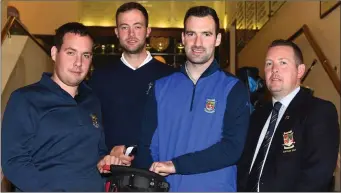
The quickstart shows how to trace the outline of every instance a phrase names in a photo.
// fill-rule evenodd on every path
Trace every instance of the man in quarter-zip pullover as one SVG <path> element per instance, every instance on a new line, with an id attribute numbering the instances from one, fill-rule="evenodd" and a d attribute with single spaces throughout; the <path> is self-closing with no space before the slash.
<path id="1" fill-rule="evenodd" d="M 248 127 L 250 108 L 247 90 L 241 81 L 232 75 L 221 70 L 214 58 L 215 47 L 220 45 L 221 37 L 219 31 L 219 20 L 214 10 L 204 6 L 199 6 L 188 9 L 184 21 L 185 29 L 182 35 L 182 39 L 188 61 L 182 66 L 181 71 L 156 81 L 149 94 L 149 100 L 147 104 L 136 160 L 136 166 L 143 168 L 148 168 L 152 171 L 165 176 L 170 184 L 170 191 L 236 191 L 236 164 L 241 155 Z"/>
<path id="2" fill-rule="evenodd" d="M 85 26 L 79 23 L 74 22 L 65 24 L 56 30 L 55 43 L 51 50 L 51 56 L 55 63 L 53 73 L 44 73 L 40 81 L 36 83 L 20 88 L 13 92 L 7 104 L 3 119 L 1 138 L 2 167 L 4 175 L 13 183 L 17 191 L 37 192 L 66 191 L 104 191 L 104 182 L 100 173 L 103 172 L 103 165 L 120 164 L 119 159 L 113 156 L 104 156 L 108 153 L 105 143 L 103 129 L 101 123 L 101 112 L 99 100 L 95 96 L 92 91 L 83 81 L 88 72 L 92 57 L 93 40 Z"/>

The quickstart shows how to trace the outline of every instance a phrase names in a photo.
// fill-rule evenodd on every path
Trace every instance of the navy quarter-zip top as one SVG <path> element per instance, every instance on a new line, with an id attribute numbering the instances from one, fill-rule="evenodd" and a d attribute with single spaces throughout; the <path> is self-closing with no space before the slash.
<path id="1" fill-rule="evenodd" d="M 104 182 L 97 168 L 97 163 L 102 157 L 108 153 L 105 143 L 103 129 L 101 123 L 101 113 L 99 100 L 93 94 L 90 88 L 82 82 L 78 90 L 78 95 L 74 98 L 51 79 L 51 74 L 44 73 L 39 82 L 19 89 L 13 92 L 8 103 L 3 117 L 1 142 L 2 158 L 2 167 L 4 175 L 14 184 L 19 191 L 104 191 Z"/>

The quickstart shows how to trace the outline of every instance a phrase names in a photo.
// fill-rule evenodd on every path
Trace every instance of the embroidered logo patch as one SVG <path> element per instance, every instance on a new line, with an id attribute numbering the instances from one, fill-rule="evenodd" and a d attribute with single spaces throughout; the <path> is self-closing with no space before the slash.
<path id="1" fill-rule="evenodd" d="M 295 146 L 294 133 L 291 129 L 290 131 L 286 132 L 283 133 L 283 143 L 284 141 L 283 145 L 284 149 L 283 153 L 289 152 L 296 151 Z"/>
<path id="2" fill-rule="evenodd" d="M 216 100 L 214 99 L 206 99 L 205 109 L 204 107 L 205 112 L 209 113 L 213 113 L 215 112 Z"/>
<path id="3" fill-rule="evenodd" d="M 98 117 L 97 119 L 96 115 L 92 114 L 90 114 L 91 120 L 92 118 L 92 122 L 94 126 L 94 127 L 99 128 Z"/>
<path id="4" fill-rule="evenodd" d="M 147 88 L 146 94 L 148 95 L 150 91 L 153 86 L 153 83 L 151 81 L 148 85 L 148 90 Z"/>

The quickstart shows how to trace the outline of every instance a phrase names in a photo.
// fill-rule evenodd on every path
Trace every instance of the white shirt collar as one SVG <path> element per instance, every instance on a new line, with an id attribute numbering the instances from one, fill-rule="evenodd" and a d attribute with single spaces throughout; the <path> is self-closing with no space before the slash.
<path id="1" fill-rule="evenodd" d="M 134 70 L 135 70 L 143 66 L 153 59 L 153 58 L 150 53 L 149 51 L 145 51 L 147 52 L 147 56 L 143 62 L 142 61 L 141 65 L 136 68 L 134 67 L 130 64 L 128 62 L 125 58 L 124 55 L 124 53 L 122 53 L 121 60 L 126 66 Z"/>
<path id="2" fill-rule="evenodd" d="M 290 103 L 299 91 L 300 90 L 300 86 L 299 86 L 295 89 L 289 94 L 280 100 L 279 101 L 280 103 L 286 107 L 288 107 Z M 272 98 L 272 100 L 273 104 L 278 101 L 279 100 L 277 100 L 274 98 Z"/>

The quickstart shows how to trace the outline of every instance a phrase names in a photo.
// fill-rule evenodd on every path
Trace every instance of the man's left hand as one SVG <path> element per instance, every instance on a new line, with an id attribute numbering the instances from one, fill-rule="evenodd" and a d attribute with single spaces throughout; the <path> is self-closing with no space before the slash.
<path id="1" fill-rule="evenodd" d="M 172 161 L 167 161 L 165 162 L 154 162 L 151 166 L 149 170 L 163 176 L 167 176 L 171 174 L 174 174 L 176 172 L 175 167 Z"/>

